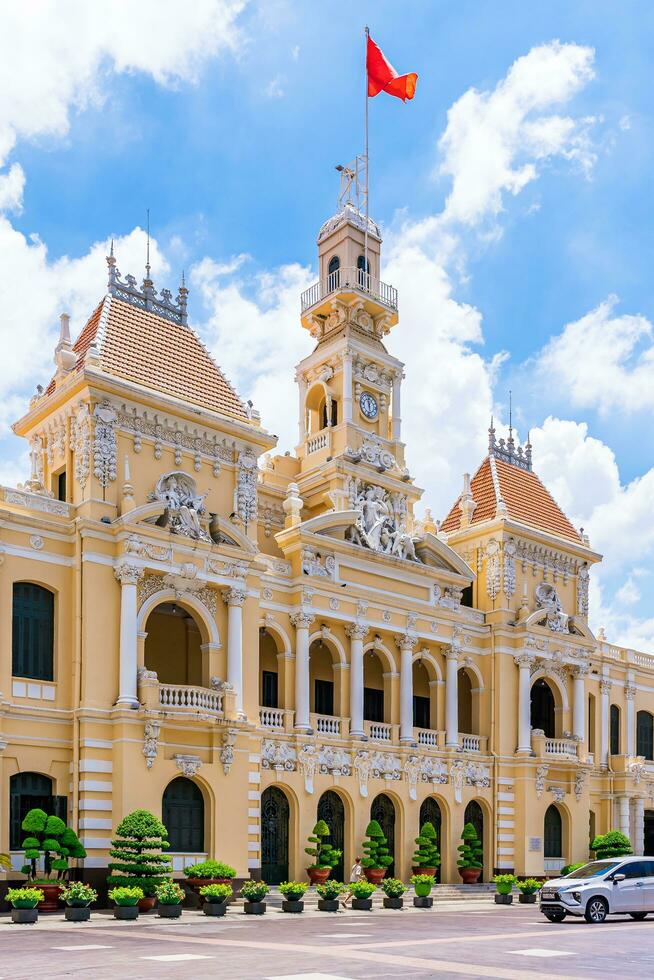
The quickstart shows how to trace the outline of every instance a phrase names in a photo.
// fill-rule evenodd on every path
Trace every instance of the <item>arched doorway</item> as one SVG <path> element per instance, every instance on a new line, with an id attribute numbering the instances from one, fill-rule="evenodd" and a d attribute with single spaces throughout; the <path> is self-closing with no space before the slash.
<path id="1" fill-rule="evenodd" d="M 275 709 L 280 707 L 279 693 L 278 650 L 274 637 L 263 626 L 259 631 L 259 703 L 261 707 Z"/>
<path id="2" fill-rule="evenodd" d="M 334 716 L 335 698 L 333 661 L 331 650 L 323 639 L 319 638 L 310 645 L 310 660 L 309 664 L 310 678 L 310 705 L 311 711 L 324 716 Z"/>
<path id="3" fill-rule="evenodd" d="M 428 797 L 421 803 L 419 818 L 419 830 L 426 822 L 430 822 L 435 828 L 437 835 L 437 845 L 440 853 L 441 851 L 442 817 L 440 807 L 437 801 L 434 797 Z M 436 880 L 440 883 L 441 877 L 440 864 L 436 872 Z"/>
<path id="4" fill-rule="evenodd" d="M 484 827 L 484 820 L 482 806 L 475 800 L 471 800 L 466 807 L 464 815 L 464 824 L 470 823 L 474 827 L 483 850 L 481 862 L 485 865 L 487 856 L 485 852 Z M 478 881 L 483 881 L 483 866 Z"/>
<path id="5" fill-rule="evenodd" d="M 22 828 L 22 822 L 29 811 L 36 808 L 44 810 L 48 814 L 53 814 L 67 821 L 67 797 L 58 797 L 53 795 L 53 782 L 51 778 L 40 773 L 27 771 L 14 774 L 10 779 L 10 839 L 9 844 L 10 850 L 19 850 L 26 835 Z"/>
<path id="6" fill-rule="evenodd" d="M 479 734 L 476 730 L 475 720 L 473 706 L 473 694 L 472 683 L 469 672 L 464 667 L 458 670 L 457 685 L 458 715 L 458 725 L 460 733 L 469 734 Z"/>
<path id="7" fill-rule="evenodd" d="M 395 867 L 394 863 L 395 849 L 395 822 L 396 816 L 394 803 L 390 797 L 385 794 L 379 794 L 372 802 L 370 813 L 371 820 L 376 820 L 380 825 L 386 839 L 389 853 L 393 859 L 393 863 L 386 869 L 386 877 L 390 878 L 395 876 L 394 871 Z"/>
<path id="8" fill-rule="evenodd" d="M 261 799 L 261 845 L 262 863 L 261 872 L 263 880 L 270 884 L 275 885 L 287 880 L 289 876 L 289 821 L 290 811 L 288 799 L 283 791 L 277 787 L 272 786 L 263 791 Z"/>
<path id="9" fill-rule="evenodd" d="M 648 760 L 654 760 L 654 716 L 648 711 L 642 710 L 637 712 L 636 721 L 636 739 L 637 745 L 636 749 L 637 755 L 642 756 Z"/>
<path id="10" fill-rule="evenodd" d="M 561 814 L 556 804 L 551 804 L 546 811 L 544 819 L 544 847 L 545 871 L 552 870 L 559 870 L 564 861 L 563 855 L 562 822 Z"/>
<path id="11" fill-rule="evenodd" d="M 149 670 L 156 671 L 160 683 L 179 685 L 202 686 L 202 638 L 199 626 L 193 616 L 176 602 L 165 602 L 155 607 L 147 618 L 145 648 L 145 667 Z"/>
<path id="12" fill-rule="evenodd" d="M 553 693 L 551 688 L 545 679 L 540 678 L 532 685 L 530 697 L 530 718 L 531 728 L 542 730 L 547 738 L 555 738 L 555 702 Z"/>
<path id="13" fill-rule="evenodd" d="M 337 881 L 344 881 L 344 852 L 345 830 L 345 811 L 342 799 L 336 792 L 329 790 L 322 794 L 319 801 L 317 811 L 317 819 L 325 821 L 330 830 L 329 844 L 343 852 L 338 864 L 333 867 L 330 877 Z"/>
<path id="14" fill-rule="evenodd" d="M 373 722 L 385 722 L 385 708 L 383 667 L 380 659 L 373 649 L 366 653 L 364 660 L 364 719 Z"/>
<path id="15" fill-rule="evenodd" d="M 428 672 L 423 662 L 417 661 L 412 665 L 413 681 L 413 725 L 419 729 L 432 729 L 430 688 Z"/>
<path id="16" fill-rule="evenodd" d="M 186 853 L 205 853 L 204 835 L 205 825 L 204 800 L 200 787 L 190 779 L 181 776 L 172 780 L 164 791 L 162 805 L 162 820 L 168 832 L 170 851 Z"/>

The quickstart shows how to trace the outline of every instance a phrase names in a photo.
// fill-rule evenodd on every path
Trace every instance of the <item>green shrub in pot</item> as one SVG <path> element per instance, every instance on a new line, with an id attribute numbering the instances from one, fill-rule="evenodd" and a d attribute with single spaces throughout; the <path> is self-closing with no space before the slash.
<path id="1" fill-rule="evenodd" d="M 387 897 L 392 898 L 400 898 L 405 894 L 407 887 L 401 880 L 393 878 L 382 880 L 380 887 Z"/>
<path id="2" fill-rule="evenodd" d="M 412 859 L 412 864 L 414 868 L 425 868 L 434 869 L 439 866 L 441 860 L 437 845 L 437 833 L 432 823 L 428 821 L 424 823 L 420 829 L 419 835 L 415 840 L 417 847 Z"/>
<path id="3" fill-rule="evenodd" d="M 288 901 L 296 902 L 301 900 L 309 887 L 308 883 L 304 882 L 299 882 L 291 881 L 289 882 L 283 882 L 278 886 L 281 893 Z"/>
<path id="4" fill-rule="evenodd" d="M 220 878 L 227 879 L 234 879 L 236 876 L 236 870 L 231 866 L 223 862 L 212 860 L 207 860 L 190 866 L 184 869 L 184 873 L 187 877 L 192 879 L 203 878 L 216 879 Z"/>
<path id="5" fill-rule="evenodd" d="M 98 892 L 92 887 L 82 882 L 76 881 L 71 883 L 61 892 L 61 897 L 68 907 L 77 908 L 83 908 L 87 907 L 98 899 Z"/>
<path id="6" fill-rule="evenodd" d="M 376 885 L 370 882 L 363 880 L 350 883 L 349 889 L 355 899 L 369 899 L 376 890 Z"/>
<path id="7" fill-rule="evenodd" d="M 155 890 L 156 898 L 160 905 L 176 905 L 181 904 L 185 897 L 184 891 L 178 883 L 168 880 L 158 885 Z"/>
<path id="8" fill-rule="evenodd" d="M 316 890 L 321 899 L 329 901 L 335 900 L 345 891 L 345 887 L 344 883 L 329 879 L 325 882 L 316 886 Z"/>
<path id="9" fill-rule="evenodd" d="M 144 892 L 140 887 L 132 886 L 117 886 L 108 892 L 108 896 L 118 907 L 132 907 L 137 905 L 140 900 L 144 897 Z"/>
<path id="10" fill-rule="evenodd" d="M 6 898 L 13 908 L 18 909 L 34 909 L 39 902 L 43 901 L 44 894 L 41 889 L 33 887 L 26 887 L 22 888 L 11 888 L 7 890 Z"/>
<path id="11" fill-rule="evenodd" d="M 106 881 L 110 886 L 125 887 L 141 887 L 145 896 L 154 896 L 157 885 L 163 882 L 170 873 L 171 867 L 170 859 L 160 852 L 169 848 L 168 833 L 162 822 L 147 810 L 139 809 L 127 815 L 118 825 L 116 832 L 117 838 L 111 842 L 110 856 L 115 859 L 108 864 L 110 873 Z"/>
<path id="12" fill-rule="evenodd" d="M 263 901 L 265 897 L 269 892 L 269 887 L 264 881 L 257 881 L 249 880 L 244 882 L 241 888 L 241 894 L 249 903 L 258 903 Z"/>
<path id="13" fill-rule="evenodd" d="M 203 886 L 200 890 L 200 894 L 206 902 L 213 904 L 225 902 L 233 896 L 233 889 L 231 885 L 223 884 L 211 884 Z"/>
<path id="14" fill-rule="evenodd" d="M 590 845 L 590 849 L 595 852 L 597 860 L 634 854 L 629 838 L 621 832 L 616 830 L 611 830 L 605 834 L 596 836 Z"/>
<path id="15" fill-rule="evenodd" d="M 411 877 L 410 882 L 414 888 L 416 896 L 423 898 L 428 897 L 435 883 L 434 876 L 422 874 L 416 874 Z"/>
<path id="16" fill-rule="evenodd" d="M 517 880 L 515 875 L 511 874 L 498 874 L 493 877 L 492 881 L 496 886 L 497 893 L 501 895 L 507 895 L 511 894 L 513 887 L 516 883 Z"/>

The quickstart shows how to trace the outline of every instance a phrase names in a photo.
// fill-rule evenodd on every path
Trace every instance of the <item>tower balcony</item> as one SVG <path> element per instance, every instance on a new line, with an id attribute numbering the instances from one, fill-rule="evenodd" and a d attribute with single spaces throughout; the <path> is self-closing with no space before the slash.
<path id="1" fill-rule="evenodd" d="M 323 311 L 319 308 L 338 295 L 346 302 L 358 297 L 362 299 L 372 316 L 379 311 L 379 306 L 393 314 L 397 314 L 398 308 L 397 289 L 356 267 L 345 267 L 332 272 L 324 279 L 319 280 L 301 294 L 301 315 L 311 312 L 316 315 Z"/>

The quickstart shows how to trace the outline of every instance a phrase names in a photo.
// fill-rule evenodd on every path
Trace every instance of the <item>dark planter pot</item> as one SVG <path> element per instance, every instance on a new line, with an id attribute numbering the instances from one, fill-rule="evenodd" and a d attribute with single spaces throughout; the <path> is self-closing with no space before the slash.
<path id="1" fill-rule="evenodd" d="M 37 922 L 39 913 L 37 907 L 30 909 L 24 909 L 12 908 L 11 913 L 11 919 L 14 924 L 31 924 Z"/>
<path id="2" fill-rule="evenodd" d="M 361 899 L 353 898 L 351 903 L 352 909 L 369 911 L 372 910 L 372 898 L 365 899 Z"/>
<path id="3" fill-rule="evenodd" d="M 328 912 L 338 912 L 339 908 L 339 899 L 319 899 L 317 905 L 319 911 Z"/>
<path id="4" fill-rule="evenodd" d="M 437 873 L 437 868 L 422 867 L 412 866 L 412 872 L 415 876 L 421 874 L 430 876 L 435 877 Z"/>
<path id="5" fill-rule="evenodd" d="M 33 886 L 42 890 L 44 894 L 44 898 L 42 902 L 38 903 L 37 907 L 40 912 L 47 913 L 57 912 L 58 908 L 58 904 L 61 893 L 63 890 L 63 886 L 55 883 L 43 883 L 35 882 Z"/>
<path id="6" fill-rule="evenodd" d="M 459 872 L 464 884 L 473 884 L 477 883 L 481 872 L 481 868 L 458 868 Z"/>
<path id="7" fill-rule="evenodd" d="M 165 918 L 176 919 L 181 917 L 182 911 L 182 907 L 179 903 L 174 905 L 168 904 L 168 905 L 160 903 L 158 907 L 158 917 Z"/>
<path id="8" fill-rule="evenodd" d="M 537 893 L 527 894 L 520 893 L 519 898 L 519 904 L 535 904 L 537 900 Z"/>
<path id="9" fill-rule="evenodd" d="M 367 880 L 372 883 L 378 885 L 383 879 L 386 872 L 386 868 L 365 868 L 364 873 Z"/>
<path id="10" fill-rule="evenodd" d="M 65 909 L 65 921 L 82 922 L 89 921 L 91 909 L 87 906 L 67 906 Z"/>
<path id="11" fill-rule="evenodd" d="M 113 917 L 119 920 L 136 920 L 139 916 L 139 905 L 133 906 L 116 906 L 113 910 Z"/>
<path id="12" fill-rule="evenodd" d="M 321 884 L 325 882 L 329 877 L 332 869 L 329 867 L 324 867 L 322 868 L 307 868 L 306 871 L 312 885 Z"/>
<path id="13" fill-rule="evenodd" d="M 199 897 L 201 902 L 204 903 L 205 899 L 200 893 L 200 889 L 207 885 L 216 884 L 227 884 L 231 886 L 233 879 L 229 878 L 194 878 L 190 877 L 186 879 L 186 883 Z"/>
<path id="14" fill-rule="evenodd" d="M 505 905 L 509 905 L 513 903 L 513 894 L 506 894 L 496 893 L 494 897 L 495 904 Z"/>
<path id="15" fill-rule="evenodd" d="M 266 910 L 266 904 L 264 901 L 254 902 L 244 901 L 244 910 L 246 914 L 255 915 L 263 915 Z"/>
<path id="16" fill-rule="evenodd" d="M 156 896 L 146 896 L 138 901 L 138 908 L 140 912 L 148 912 L 153 910 L 155 906 L 156 902 Z"/>
<path id="17" fill-rule="evenodd" d="M 403 909 L 403 897 L 393 897 L 385 896 L 383 899 L 383 907 L 389 909 Z"/>
<path id="18" fill-rule="evenodd" d="M 427 896 L 414 896 L 413 903 L 414 907 L 419 908 L 432 908 L 433 904 L 433 897 Z"/>
<path id="19" fill-rule="evenodd" d="M 304 902 L 301 900 L 287 900 L 282 900 L 282 908 L 283 912 L 288 913 L 299 913 L 303 912 L 304 908 Z"/>
<path id="20" fill-rule="evenodd" d="M 226 902 L 211 902 L 205 901 L 202 907 L 203 912 L 205 915 L 218 917 L 220 916 L 224 916 L 226 912 Z"/>

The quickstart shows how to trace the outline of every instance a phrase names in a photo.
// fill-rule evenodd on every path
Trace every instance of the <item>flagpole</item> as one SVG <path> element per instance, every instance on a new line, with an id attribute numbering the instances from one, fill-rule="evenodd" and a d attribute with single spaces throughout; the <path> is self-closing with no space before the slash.
<path id="1" fill-rule="evenodd" d="M 364 273 L 366 277 L 364 281 L 367 289 L 369 289 L 370 282 L 369 277 L 368 247 L 369 207 L 369 147 L 368 124 L 368 105 L 369 101 L 368 90 L 368 80 L 367 57 L 369 29 L 366 24 L 365 31 L 366 57 L 365 66 L 365 132 L 364 151 L 366 167 L 365 204 L 364 259 Z"/>

